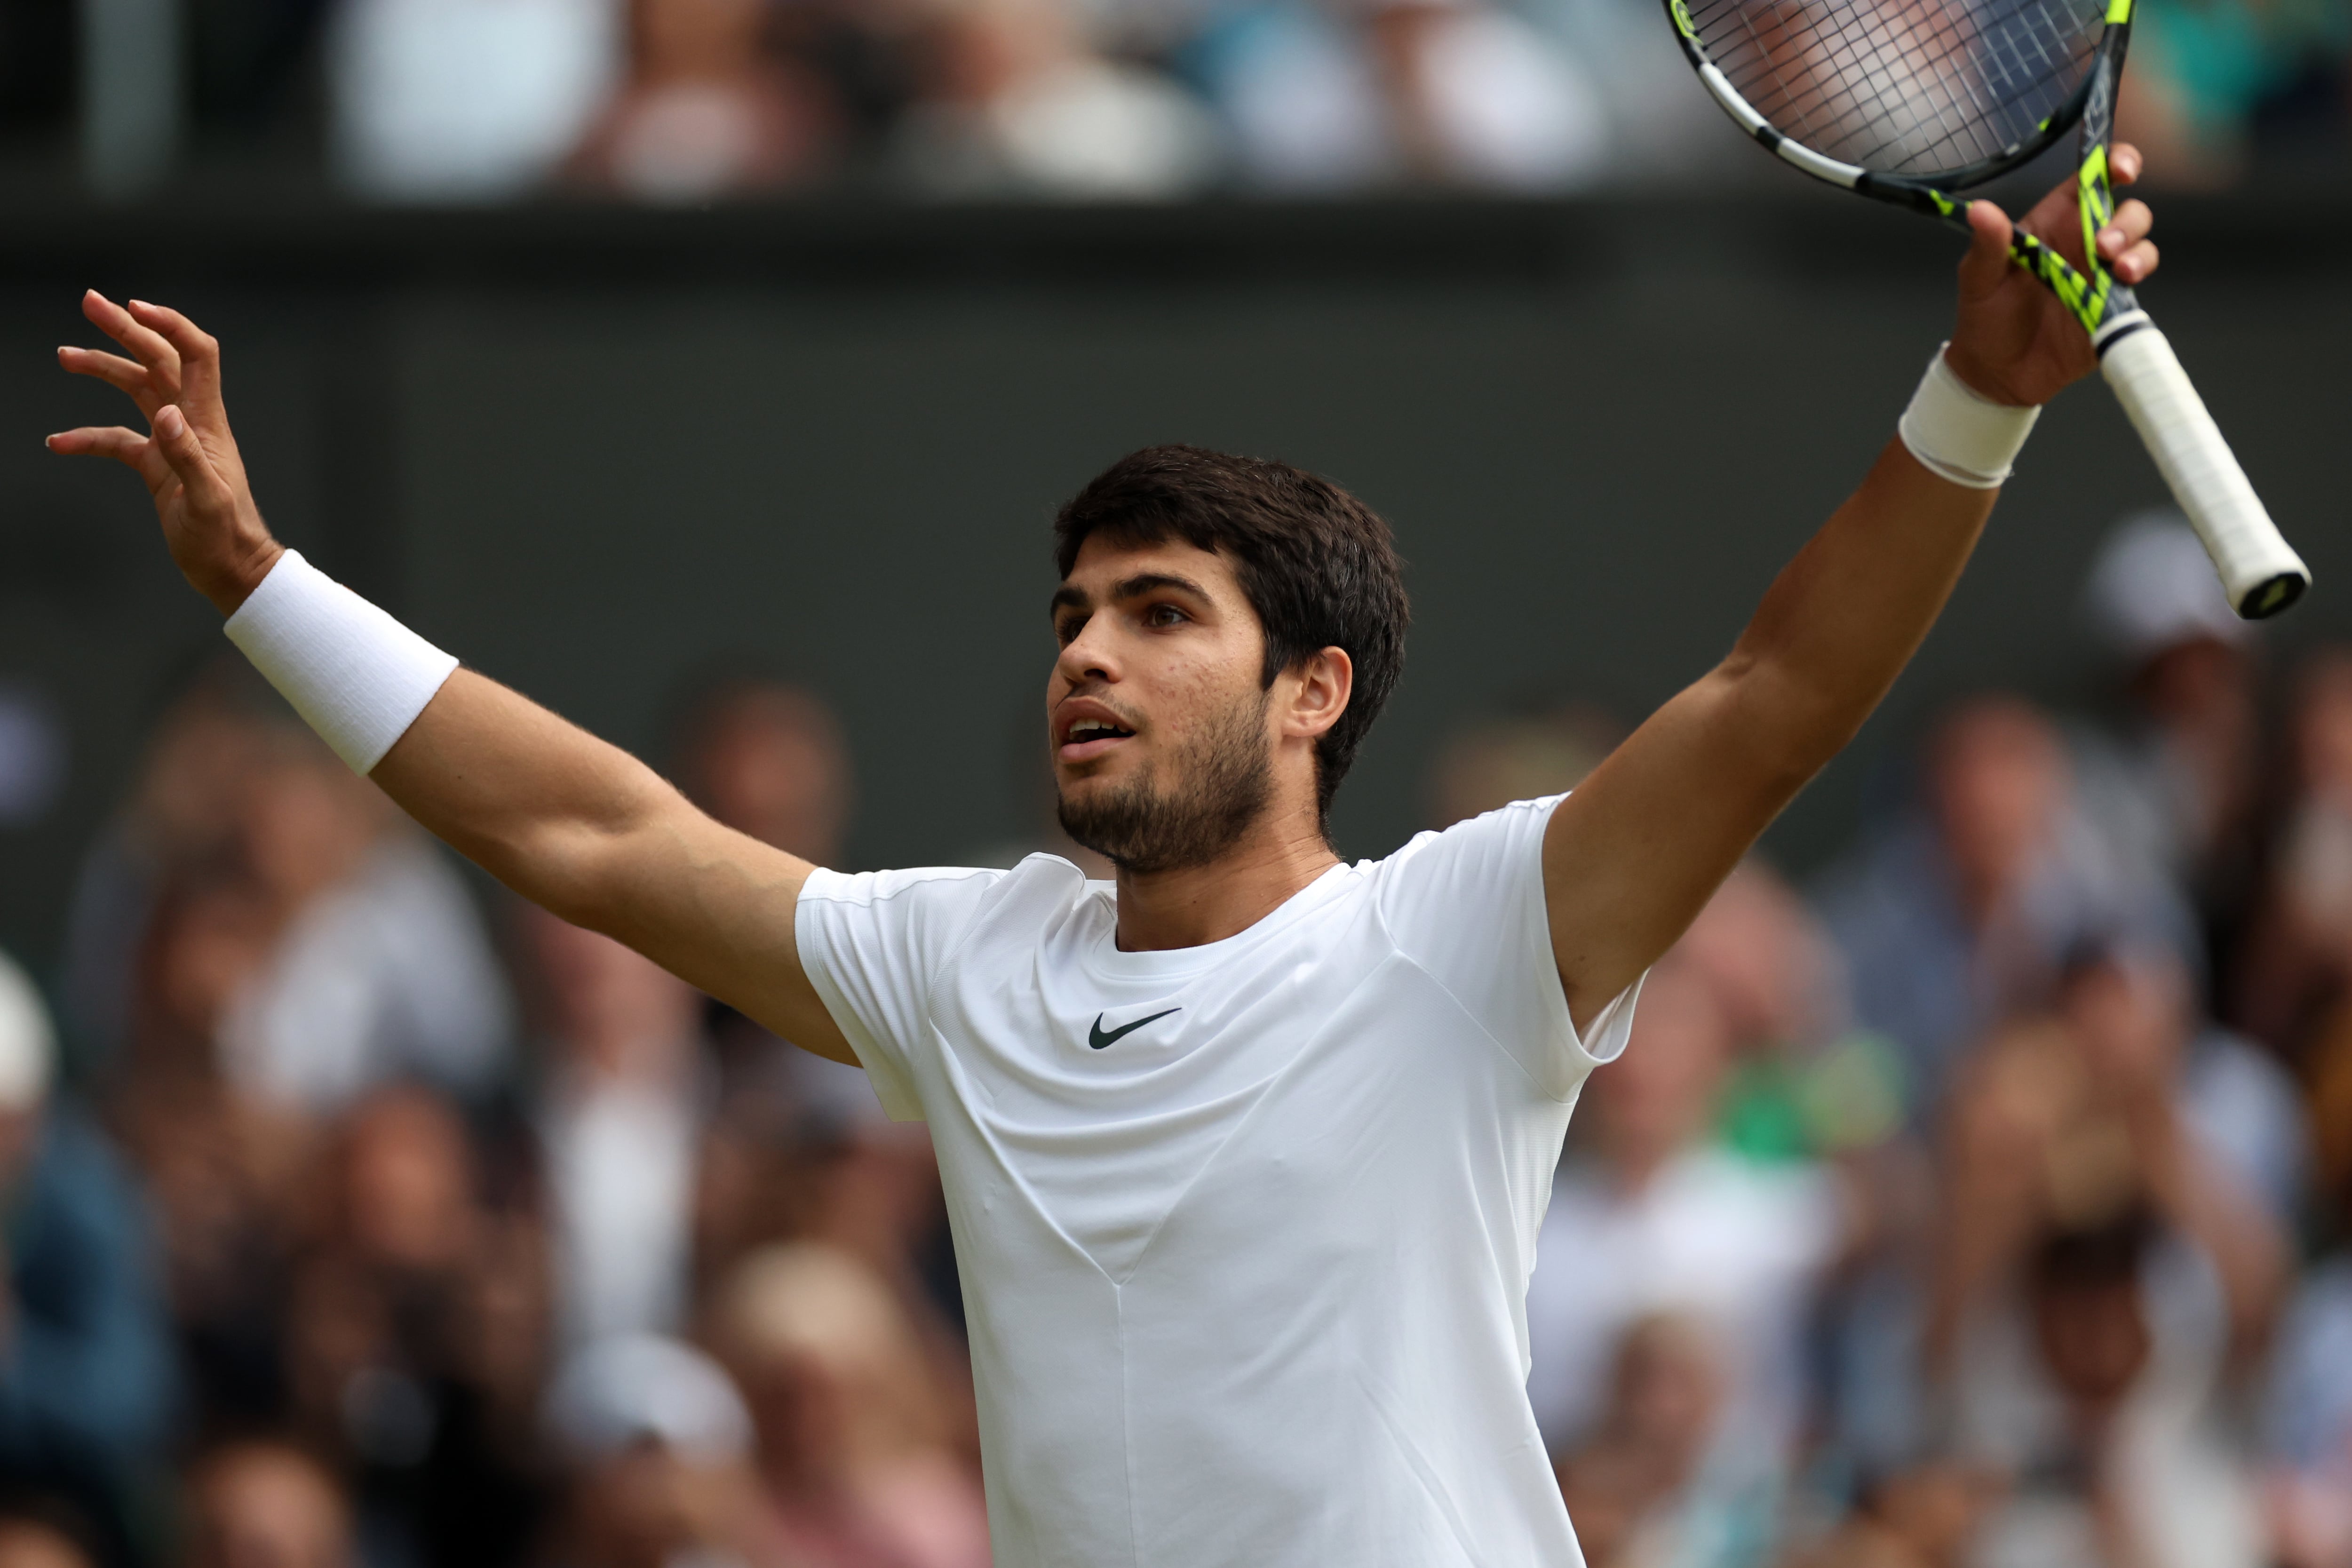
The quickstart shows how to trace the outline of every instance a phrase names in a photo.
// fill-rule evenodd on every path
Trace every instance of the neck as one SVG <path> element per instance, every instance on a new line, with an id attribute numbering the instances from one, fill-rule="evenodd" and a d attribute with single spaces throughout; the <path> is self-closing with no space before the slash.
<path id="1" fill-rule="evenodd" d="M 1123 951 L 1151 951 L 1199 946 L 1235 935 L 1262 920 L 1339 863 L 1310 812 L 1279 820 L 1264 819 L 1224 855 L 1210 864 L 1157 872 L 1118 871 L 1118 945 Z"/>

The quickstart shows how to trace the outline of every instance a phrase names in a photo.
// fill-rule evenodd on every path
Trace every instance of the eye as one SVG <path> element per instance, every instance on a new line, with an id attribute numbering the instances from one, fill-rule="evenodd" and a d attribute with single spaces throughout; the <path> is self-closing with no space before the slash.
<path id="1" fill-rule="evenodd" d="M 1192 618 L 1181 608 L 1171 603 L 1158 602 L 1146 608 L 1142 617 L 1144 625 L 1152 627 L 1166 627 L 1183 624 Z"/>
<path id="2" fill-rule="evenodd" d="M 1066 647 L 1075 639 L 1084 626 L 1087 617 L 1073 614 L 1056 617 L 1054 626 L 1055 638 L 1059 646 Z"/>

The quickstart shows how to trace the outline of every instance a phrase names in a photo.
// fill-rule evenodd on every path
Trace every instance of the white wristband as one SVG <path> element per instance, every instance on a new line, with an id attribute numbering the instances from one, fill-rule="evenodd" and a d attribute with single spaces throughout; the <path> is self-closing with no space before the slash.
<path id="1" fill-rule="evenodd" d="M 2020 407 L 1994 403 L 1968 387 L 1949 368 L 1946 357 L 1941 344 L 1898 425 L 1899 437 L 1921 464 L 1948 481 L 1973 489 L 1996 489 L 2011 476 L 2013 461 L 2041 414 L 2040 406 Z"/>
<path id="2" fill-rule="evenodd" d="M 316 570 L 298 552 L 289 549 L 226 624 L 226 634 L 341 758 L 357 773 L 366 775 L 409 727 L 459 663 L 379 608 Z"/>

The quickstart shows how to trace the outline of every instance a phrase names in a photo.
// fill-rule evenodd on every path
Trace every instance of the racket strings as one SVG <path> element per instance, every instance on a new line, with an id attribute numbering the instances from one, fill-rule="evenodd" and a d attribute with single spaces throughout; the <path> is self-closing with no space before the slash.
<path id="1" fill-rule="evenodd" d="M 1689 8 L 1702 50 L 1742 97 L 1780 133 L 1832 158 L 1880 173 L 1928 176 L 2000 157 L 2030 138 L 2063 106 L 2083 79 L 2104 28 L 2104 0 L 1699 0 Z"/>

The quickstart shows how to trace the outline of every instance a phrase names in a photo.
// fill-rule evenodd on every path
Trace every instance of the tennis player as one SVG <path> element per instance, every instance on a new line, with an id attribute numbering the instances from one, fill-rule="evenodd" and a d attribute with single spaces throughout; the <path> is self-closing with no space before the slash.
<path id="1" fill-rule="evenodd" d="M 1367 862 L 1341 863 L 1324 831 L 1329 801 L 1399 674 L 1408 607 L 1387 527 L 1343 489 L 1284 465 L 1170 446 L 1132 454 L 1087 485 L 1058 515 L 1045 715 L 1065 826 L 1118 868 L 1109 884 L 1042 854 L 1009 870 L 927 869 L 848 875 L 812 866 L 709 821 L 646 765 L 443 654 L 274 542 L 253 499 L 222 405 L 218 345 L 173 310 L 87 296 L 84 310 L 130 357 L 68 347 L 61 363 L 129 393 L 152 432 L 85 427 L 49 438 L 55 451 L 115 457 L 146 479 L 179 568 L 227 617 L 227 632 L 338 752 L 422 823 L 530 900 L 621 940 L 805 1048 L 865 1068 L 890 1115 L 930 1123 L 963 1279 L 995 1559 L 1006 1568 L 1533 1568 L 1580 1560 L 1525 1392 L 1524 1289 L 1569 1116 L 1583 1079 L 1625 1042 L 1637 985 L 1775 815 L 1853 733 L 1919 643 L 1953 585 L 2040 405 L 2094 365 L 2082 328 L 2006 257 L 2010 221 L 1979 203 L 1953 334 L 1864 480 L 1775 583 L 1728 658 L 1654 715 L 1570 796 L 1518 803 Z M 2095 239 L 2118 277 L 2137 284 L 2155 268 L 2147 207 L 2132 201 Z M 2071 184 L 2030 216 L 2036 231 L 2080 246 Z M 869 694 L 919 715 L 925 692 Z M 2116 148 L 2116 178 L 2137 174 L 2137 153 Z"/>

